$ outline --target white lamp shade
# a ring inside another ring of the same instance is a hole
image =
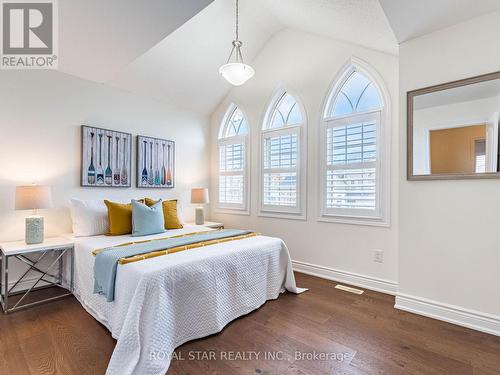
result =
[[[219,72],[229,83],[235,86],[239,86],[244,84],[248,80],[253,77],[255,73],[254,69],[250,66],[246,64],[237,62],[238,63],[229,63],[224,65],[220,67]]]
[[[208,189],[204,188],[193,188],[191,191],[191,203],[196,204],[205,204],[209,203],[209,196]]]
[[[49,186],[43,186],[33,185],[31,186],[20,186],[16,187],[15,202],[15,210],[21,210],[44,209],[52,207],[52,201],[51,190]]]

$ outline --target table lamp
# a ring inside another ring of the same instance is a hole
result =
[[[27,217],[26,219],[25,240],[26,244],[38,244],[43,242],[44,238],[44,220],[42,216],[37,215],[37,209],[43,209],[50,208],[52,204],[51,190],[49,186],[44,186],[33,185],[29,186],[20,186],[16,187],[15,206],[15,210],[33,210],[33,214]]]
[[[201,205],[209,203],[209,196],[208,189],[204,188],[193,188],[191,191],[191,203],[200,205],[196,209],[196,217],[195,221],[196,225],[203,225],[205,221],[204,216],[204,210]]]

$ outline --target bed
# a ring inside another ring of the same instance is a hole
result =
[[[229,322],[258,308],[268,300],[275,299],[286,290],[293,293],[299,293],[305,290],[296,287],[288,250],[281,239],[261,235],[203,247],[143,260],[118,266],[116,275],[115,298],[113,302],[107,302],[103,296],[93,293],[94,282],[93,273],[94,260],[93,251],[100,248],[118,245],[136,240],[137,237],[100,235],[88,237],[75,237],[75,275],[74,294],[85,309],[109,330],[117,342],[107,370],[107,374],[163,374],[167,372],[172,354],[177,347],[188,341],[220,332]],[[141,238],[152,239],[213,230],[207,227],[186,225],[184,228]]]

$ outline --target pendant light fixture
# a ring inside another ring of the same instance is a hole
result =
[[[244,63],[241,51],[242,42],[239,39],[239,0],[236,0],[236,28],[235,39],[232,43],[232,49],[227,62],[219,68],[219,73],[231,84],[235,86],[240,86],[252,77],[255,73],[254,69],[251,66]]]

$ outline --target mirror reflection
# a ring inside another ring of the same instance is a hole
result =
[[[499,172],[499,135],[498,131],[500,106],[500,78],[415,96],[413,100],[413,175],[455,175],[490,173]]]

